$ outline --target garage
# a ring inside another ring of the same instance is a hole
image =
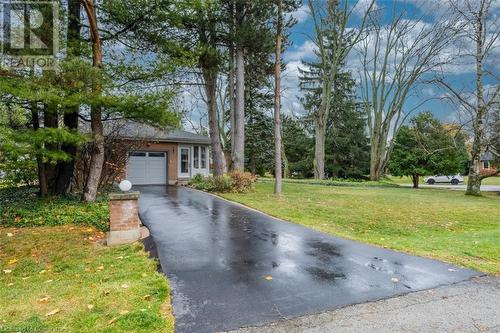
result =
[[[156,152],[134,151],[129,153],[126,175],[127,179],[135,185],[164,184],[167,184],[167,156],[166,152]]]

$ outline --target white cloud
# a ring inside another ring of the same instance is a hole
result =
[[[314,56],[317,49],[317,47],[315,43],[310,40],[307,40],[301,45],[286,51],[284,55],[285,61],[290,62],[302,60],[310,58]]]

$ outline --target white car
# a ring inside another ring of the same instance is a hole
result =
[[[459,183],[463,183],[464,181],[463,177],[460,175],[435,175],[428,177],[424,178],[425,183],[431,185],[438,183],[446,183],[454,185],[458,185]]]

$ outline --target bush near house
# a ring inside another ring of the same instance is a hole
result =
[[[225,175],[214,177],[210,176],[208,177],[204,177],[200,174],[195,175],[188,184],[193,188],[209,192],[225,193],[223,192],[242,193],[253,190],[257,177],[248,172],[235,171]]]

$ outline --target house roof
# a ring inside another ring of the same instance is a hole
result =
[[[491,151],[487,151],[481,155],[481,160],[484,161],[491,161],[495,158],[494,157]]]
[[[136,140],[145,140],[165,142],[196,143],[199,144],[210,144],[212,140],[207,136],[173,128],[158,128],[142,123],[129,120],[115,120],[113,121],[104,121],[104,133],[106,136],[111,135],[115,135],[125,139]],[[81,127],[83,131],[89,132],[89,124],[86,123]]]

